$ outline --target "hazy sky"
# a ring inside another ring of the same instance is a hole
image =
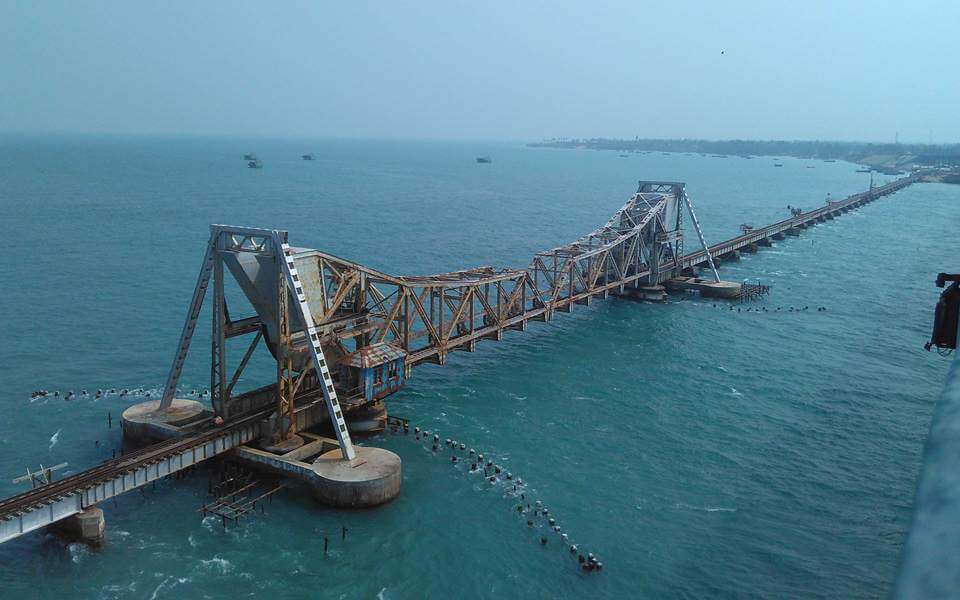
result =
[[[960,2],[890,1],[857,2],[801,0],[785,2],[500,2],[494,1],[384,2],[205,2],[57,2],[0,0],[0,131],[91,132],[530,140],[558,136],[843,139],[892,141],[896,132],[906,141],[960,142]]]

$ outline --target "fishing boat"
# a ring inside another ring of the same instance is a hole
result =
[[[773,167],[781,167],[784,165],[781,163],[774,163]]]
[[[248,161],[254,161],[258,160],[255,154],[251,153],[249,153],[243,155],[243,160]]]
[[[314,155],[311,153],[306,154],[302,155],[302,159],[307,161],[311,161],[314,160]]]
[[[484,157],[477,157],[476,160],[477,163],[485,164],[492,163],[492,161],[491,157],[487,156],[482,156]]]
[[[255,158],[254,159],[249,161],[247,165],[249,169],[250,168],[254,169],[258,169],[262,168],[263,164],[262,163],[259,159]]]

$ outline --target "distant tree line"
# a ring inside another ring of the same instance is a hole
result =
[[[919,144],[848,142],[831,141],[739,140],[657,139],[643,139],[637,138],[632,140],[603,138],[573,139],[563,138],[528,144],[535,147],[582,148],[627,152],[635,151],[686,152],[709,154],[741,155],[790,156],[801,158],[831,159],[856,161],[864,157],[875,155],[902,156],[908,155],[918,164],[960,164],[960,144],[935,145]]]

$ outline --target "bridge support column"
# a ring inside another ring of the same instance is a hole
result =
[[[816,218],[816,222],[819,223],[823,223],[827,220],[826,219],[825,217],[821,215]]]
[[[635,300],[655,302],[662,302],[666,300],[667,296],[666,288],[662,285],[639,285],[634,288],[629,288],[622,294],[616,294],[624,298]]]
[[[366,446],[357,448],[357,458],[352,461],[341,460],[340,449],[327,451],[311,464],[312,476],[309,481],[315,498],[326,505],[335,507],[358,508],[377,506],[392,500],[399,494],[402,481],[402,465],[400,457],[385,449]]]
[[[167,410],[161,410],[159,399],[135,404],[123,411],[121,418],[124,440],[134,446],[139,446],[171,438],[189,431],[193,427],[203,424],[214,415],[199,402],[187,399],[175,398]]]
[[[786,235],[793,236],[799,236],[800,232],[798,228],[796,227],[791,227],[785,231]]]
[[[809,226],[808,225],[807,223],[800,222],[802,223],[797,223],[795,227],[801,229],[805,229]]]
[[[824,214],[824,218],[827,220],[832,220],[835,218],[834,217],[833,213],[829,212]]]
[[[739,260],[741,257],[741,250],[733,250],[719,257],[724,260],[728,260],[733,261]],[[717,257],[714,258],[716,263]]]
[[[772,246],[772,241],[771,243],[770,238],[762,238],[756,242],[757,245],[763,247],[768,247]]]
[[[740,252],[751,253],[756,253],[758,249],[758,245],[754,243],[750,243],[740,249]]]
[[[55,524],[56,530],[67,537],[92,545],[98,545],[103,542],[105,531],[105,520],[103,510],[96,507],[89,507],[82,512],[71,516]]]
[[[786,236],[783,232],[780,232],[772,234],[771,238],[774,240],[784,240]]]
[[[382,400],[378,400],[362,408],[354,410],[344,416],[348,428],[351,435],[356,434],[373,434],[381,432],[386,429],[388,418],[388,412],[385,404]]]

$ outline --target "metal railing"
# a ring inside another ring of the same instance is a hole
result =
[[[955,353],[943,391],[936,405],[924,451],[919,481],[914,500],[912,522],[902,551],[900,567],[892,597],[899,599],[930,598],[960,598],[960,353]]]

